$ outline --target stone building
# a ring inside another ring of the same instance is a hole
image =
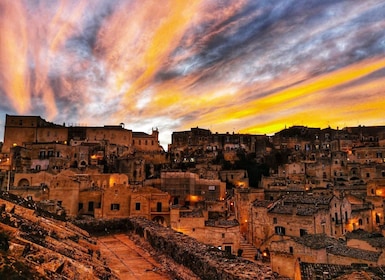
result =
[[[161,184],[160,189],[165,192],[167,192],[172,196],[173,204],[188,205],[192,206],[196,204],[201,201],[210,200],[223,200],[225,197],[225,193],[226,189],[225,182],[221,182],[220,180],[203,179],[197,174],[189,172],[171,172],[166,171],[161,173]]]
[[[321,264],[346,265],[361,264],[376,266],[383,265],[383,253],[349,246],[342,240],[335,239],[323,234],[310,234],[299,237],[293,237],[271,242],[270,257],[272,270],[283,276],[289,277],[292,279],[302,279],[300,266],[302,262],[306,263]]]
[[[153,129],[151,134],[149,134],[142,132],[133,132],[132,135],[132,145],[134,149],[138,151],[153,152],[158,152],[163,151],[163,150],[159,144],[158,135],[159,137],[159,132],[157,129]]]
[[[224,182],[231,183],[234,187],[241,188],[248,188],[249,186],[249,180],[248,175],[246,170],[222,170],[220,171],[219,172],[219,176],[220,180]]]
[[[214,247],[232,254],[237,254],[237,252],[240,247],[240,230],[238,221],[235,219],[227,219],[223,218],[217,219],[210,219],[208,211],[200,209],[183,209],[179,207],[173,207],[170,214],[171,220],[170,224],[173,229],[180,233],[182,233],[194,238],[198,241]]]
[[[347,233],[345,236],[347,244],[347,246],[355,248],[363,249],[364,250],[377,252],[384,253],[385,251],[385,237],[381,233],[377,232],[367,231],[362,229],[358,229]],[[385,259],[382,259],[380,265],[384,265]]]
[[[251,234],[250,238],[256,247],[268,247],[270,242],[278,236],[302,236],[308,234],[316,234],[321,233],[336,237],[343,236],[347,230],[346,226],[351,222],[351,218],[352,212],[351,205],[346,198],[339,198],[331,194],[315,196],[306,194],[300,195],[290,194],[276,201],[255,201],[251,207],[249,231]]]
[[[240,222],[240,231],[243,236],[246,237],[249,231],[249,227],[251,222],[250,210],[250,206],[254,200],[262,200],[264,194],[262,189],[244,188],[235,188],[233,197],[230,201],[230,206],[229,208],[231,212],[234,208],[235,218]]]
[[[106,125],[102,127],[72,126],[59,125],[47,121],[38,116],[20,116],[6,115],[4,138],[4,144],[2,148],[2,152],[4,156],[9,158],[9,154],[12,147],[25,147],[32,150],[31,157],[35,159],[43,159],[59,158],[66,159],[71,158],[71,165],[82,168],[96,163],[95,159],[102,160],[106,160],[121,156],[128,151],[136,150],[146,152],[163,153],[163,149],[159,144],[158,136],[159,134],[158,130],[153,130],[151,135],[140,132],[132,132],[132,130],[125,129],[123,124],[117,125]],[[58,145],[68,145],[74,148],[71,153]]]
[[[16,146],[22,146],[26,143],[43,142],[63,142],[68,141],[68,128],[63,126],[51,123],[46,121],[39,116],[18,116],[6,115],[5,125],[4,130],[4,143],[2,149],[2,153],[9,153],[11,147]]]
[[[172,133],[172,142],[168,148],[170,155],[174,161],[179,162],[196,154],[201,152],[203,157],[209,154],[218,155],[219,152],[222,152],[226,160],[233,161],[237,159],[237,152],[242,151],[246,153],[255,153],[258,157],[262,157],[269,153],[270,143],[269,137],[265,135],[255,135],[235,133],[231,133],[227,132],[222,134],[218,133],[213,133],[209,130],[196,127],[191,129],[190,131],[181,131]],[[203,151],[207,154],[202,153]]]

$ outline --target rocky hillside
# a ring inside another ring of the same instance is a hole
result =
[[[104,259],[100,256],[100,252],[96,242],[87,232],[66,221],[62,216],[49,213],[32,201],[26,200],[6,192],[0,192],[0,279],[118,279],[108,267]]]

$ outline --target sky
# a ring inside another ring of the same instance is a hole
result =
[[[5,115],[38,115],[48,121],[60,124],[96,126],[125,124],[125,128],[150,134],[153,128],[158,128],[162,145],[166,148],[174,131],[182,131],[197,127],[209,129],[213,132],[226,133],[272,134],[292,125],[326,128],[365,125],[384,125],[385,43],[385,0],[359,0],[192,0],[94,0],[90,1],[70,0],[63,1],[37,0],[1,0],[0,5],[0,136],[3,135]]]

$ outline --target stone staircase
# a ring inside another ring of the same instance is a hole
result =
[[[250,260],[254,260],[254,258],[257,252],[257,248],[255,248],[252,244],[248,243],[248,241],[242,238],[241,237],[240,244],[240,249],[242,249],[243,250],[242,257]]]

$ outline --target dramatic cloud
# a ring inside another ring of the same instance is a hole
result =
[[[39,115],[49,121],[98,125],[125,123],[125,127],[138,131],[150,132],[153,127],[159,127],[162,144],[169,142],[172,131],[187,130],[197,126],[220,132],[230,131],[260,134],[277,132],[286,126],[300,124],[309,126],[326,127],[384,124],[382,119],[385,102],[382,96],[385,79],[385,2],[378,0],[356,1],[282,0],[270,1],[236,0],[167,1],[103,0],[83,1],[8,0],[0,2],[0,113]]]

